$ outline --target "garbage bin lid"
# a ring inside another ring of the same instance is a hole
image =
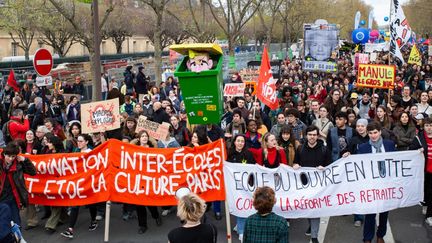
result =
[[[188,50],[193,50],[199,52],[208,52],[211,54],[222,55],[223,53],[222,49],[221,48],[218,44],[210,43],[194,43],[190,44],[180,44],[172,45],[168,48],[183,55],[188,55]]]

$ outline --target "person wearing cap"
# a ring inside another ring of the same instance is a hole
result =
[[[335,123],[336,127],[331,128],[327,136],[326,143],[329,151],[331,151],[331,157],[333,162],[340,158],[348,150],[348,146],[353,136],[353,128],[346,126],[348,118],[347,113],[343,112],[337,112],[335,116]]]
[[[153,105],[148,94],[143,96],[142,105],[142,115],[146,116],[148,119],[152,119],[153,113]]]
[[[344,152],[342,156],[342,157],[346,157],[350,155],[351,154],[356,154],[359,146],[361,144],[366,143],[369,141],[369,137],[367,131],[368,120],[362,118],[357,120],[356,125],[356,132],[354,136],[351,139],[348,145],[348,151]],[[355,214],[354,217],[354,226],[356,227],[360,227],[364,221],[364,215],[359,215]]]
[[[358,101],[358,94],[354,92],[350,94],[350,100],[348,100],[345,106],[341,108],[342,113],[343,112],[347,112],[348,108],[349,109],[355,110],[354,111],[357,116],[359,114]]]

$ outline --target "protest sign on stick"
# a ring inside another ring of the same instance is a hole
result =
[[[384,89],[394,89],[395,71],[395,66],[391,65],[387,65],[365,64],[359,64],[358,68],[357,79],[357,86],[362,87],[366,87]]]
[[[137,133],[143,130],[147,131],[150,137],[151,137],[158,140],[165,140],[169,133],[169,129],[170,125],[169,123],[163,122],[162,124],[148,120],[147,117],[141,115],[138,119],[137,123],[136,130]]]
[[[224,96],[239,97],[244,97],[245,85],[244,83],[228,83],[230,84],[225,84],[224,91]]]
[[[120,99],[110,99],[112,100],[101,101],[84,104],[81,105],[81,117],[82,133],[86,134],[91,133],[107,131],[116,129],[120,127],[119,100]]]

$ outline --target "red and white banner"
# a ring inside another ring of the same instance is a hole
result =
[[[273,110],[278,108],[277,93],[276,84],[277,80],[273,78],[269,59],[268,54],[266,47],[264,47],[261,64],[260,68],[260,72],[258,80],[257,94],[257,98],[262,102]]]
[[[424,157],[421,151],[405,151],[403,152],[354,155],[336,161],[322,170],[314,168],[302,168],[295,170],[288,166],[282,164],[279,168],[271,169],[256,165],[249,165],[225,162],[224,169],[225,187],[230,213],[239,217],[248,217],[256,212],[253,206],[253,194],[257,187],[268,186],[274,189],[276,193],[276,203],[273,209],[275,213],[286,218],[312,218],[343,215],[377,213],[410,206],[416,205],[423,200],[424,166]]]
[[[243,97],[244,95],[245,87],[245,83],[228,83],[230,84],[225,84],[224,91],[224,96],[239,97]]]

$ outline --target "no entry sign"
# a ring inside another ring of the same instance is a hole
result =
[[[51,71],[53,64],[53,59],[51,53],[46,49],[41,48],[37,50],[34,56],[33,61],[33,65],[35,69],[35,70],[40,76],[44,76],[48,75]]]

